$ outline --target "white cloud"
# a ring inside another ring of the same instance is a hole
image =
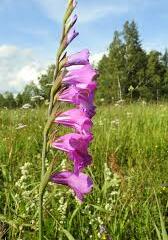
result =
[[[22,67],[18,72],[16,72],[15,78],[11,79],[10,83],[9,81],[9,87],[10,85],[13,89],[13,87],[17,89],[23,87],[21,86],[25,85],[31,81],[34,81],[37,85],[38,81],[38,77],[40,72],[42,72],[39,70],[41,70],[37,64],[32,64],[34,63],[27,65]]]
[[[32,81],[34,81],[37,85],[38,83],[38,78],[40,74],[45,72],[45,70],[49,64],[49,61],[43,62],[38,61],[35,57],[31,49],[22,49],[12,45],[0,45],[0,92],[9,91],[11,91],[15,93],[18,92],[22,91],[25,85]],[[91,54],[90,59],[91,63],[97,64],[102,57],[104,53],[105,52],[99,52],[101,53],[97,53]]]
[[[164,37],[163,35],[163,37],[159,39],[155,38],[154,42],[153,39],[151,39],[148,41],[144,41],[143,46],[146,51],[149,52],[152,50],[156,50],[162,52],[162,53],[164,52],[166,47],[167,47],[167,40],[166,36]]]
[[[105,53],[106,52],[101,52],[99,53],[91,54],[90,58],[90,62],[93,64],[97,65],[98,63],[102,58]]]
[[[34,55],[31,49],[21,49],[11,45],[0,45],[0,92],[9,91],[17,92],[22,90],[26,84],[33,80],[33,81],[37,83],[37,80],[39,75],[43,70],[46,65],[37,60]]]
[[[101,18],[109,14],[117,15],[122,14],[128,12],[129,9],[127,4],[119,4],[116,2],[106,1],[106,3],[103,1],[85,1],[86,2],[78,1],[78,8],[77,10],[80,14],[79,22],[87,22],[95,20],[99,18]],[[65,0],[33,0],[38,3],[42,10],[50,19],[55,20],[60,22],[64,13],[67,1]]]
[[[0,47],[0,57],[3,58],[4,57],[8,57],[14,54],[15,54],[16,50],[17,50],[16,46],[12,46],[2,45]]]
[[[88,22],[101,18],[110,14],[117,15],[125,13],[128,11],[128,7],[126,6],[118,6],[116,5],[110,6],[106,5],[108,6],[98,6],[92,9],[89,15],[88,12],[88,7],[86,7],[86,6],[81,9],[81,12],[79,21],[84,22]]]

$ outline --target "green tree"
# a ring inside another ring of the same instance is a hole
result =
[[[0,108],[4,107],[5,105],[5,100],[3,94],[0,94]]]
[[[112,43],[110,45],[108,54],[103,56],[103,57],[99,63],[98,68],[100,75],[98,80],[99,86],[99,90],[97,95],[99,100],[100,101],[104,99],[105,103],[110,103],[114,100],[118,100],[122,99],[122,90],[124,78],[124,72],[125,68],[123,54],[124,56],[124,46],[120,37],[121,34],[117,31],[115,31]]]
[[[163,65],[167,70],[168,66],[168,49],[166,49],[161,59]]]
[[[162,98],[168,98],[168,49],[166,49],[162,57],[161,58],[162,67],[165,69],[163,71],[164,73],[161,89],[161,94]]]
[[[161,94],[162,84],[164,80],[164,69],[160,59],[161,59],[161,53],[153,50],[148,54],[148,58],[146,74],[146,85],[150,90],[152,94],[153,98],[153,99],[158,101]]]
[[[23,104],[27,103],[31,103],[31,98],[35,96],[40,94],[40,90],[34,82],[32,82],[28,84],[25,86],[23,93],[22,91],[22,102]]]
[[[16,102],[14,98],[13,93],[7,91],[7,92],[4,93],[4,95],[5,105],[4,103],[5,107],[6,107],[10,109],[17,107],[16,106]]]
[[[109,57],[105,55],[104,55],[100,61],[98,67],[99,72],[98,85],[98,90],[96,94],[96,98],[98,103],[100,102],[104,102],[109,103],[112,101],[112,96],[111,89],[112,91],[111,80],[111,74],[109,68]]]
[[[4,107],[5,105],[5,99],[3,95],[3,94],[0,93],[0,108]]]
[[[132,93],[133,98],[139,98],[140,96],[139,87],[142,86],[145,79],[145,72],[147,60],[145,51],[142,48],[138,30],[135,22],[133,20],[130,24],[128,20],[124,25],[123,35],[125,42],[125,55],[123,56],[125,59],[125,73],[124,92],[126,97],[129,93],[129,89],[131,85],[135,89]]]
[[[16,105],[17,107],[21,107],[23,104],[23,98],[21,93],[18,93],[15,100],[16,100]]]
[[[55,65],[50,65],[47,70],[46,74],[42,74],[39,78],[40,90],[41,88],[41,94],[45,99],[49,99],[50,92],[51,86],[53,80],[53,76],[55,67]]]
[[[125,50],[124,45],[120,37],[121,35],[122,34],[117,31],[115,31],[112,43],[110,44],[109,51],[109,69],[111,74],[112,82],[112,86],[114,90],[113,96],[114,94],[114,99],[119,100],[123,99],[122,98],[123,92],[123,86],[125,79],[125,57],[124,59]]]

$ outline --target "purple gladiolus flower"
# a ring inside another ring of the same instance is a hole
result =
[[[70,86],[58,95],[58,100],[66,102],[72,103],[76,105],[79,105],[88,101],[89,97],[89,90],[87,89],[80,89],[75,86]]]
[[[96,85],[93,81],[91,84],[80,84],[72,85],[63,91],[59,93],[58,98],[58,100],[75,104],[75,105],[86,104],[92,104],[93,102],[94,95],[93,92],[96,87]]]
[[[88,154],[87,149],[91,140],[93,139],[93,136],[91,134],[85,135],[74,133],[69,133],[71,134],[67,134],[59,138],[54,142],[52,144],[53,147],[57,149],[61,150],[67,153],[68,157],[74,162],[74,172],[77,174],[84,168],[89,165],[91,164],[91,160],[92,160],[91,156]]]
[[[82,50],[82,51],[75,54],[70,55],[72,56],[67,57],[67,61],[65,65],[65,67],[68,67],[74,65],[84,65],[89,64],[89,51],[86,49]]]
[[[77,1],[75,0],[73,0],[73,7],[75,8],[77,4]]]
[[[88,85],[82,84],[76,85],[81,87],[83,88],[79,88],[73,85],[68,88],[59,94],[58,99],[58,100],[71,103],[76,105],[86,113],[86,116],[90,118],[94,116],[95,114],[95,106],[93,105],[93,101],[94,95],[92,89],[93,88],[89,89],[89,86],[92,86],[94,89],[96,86],[93,81],[93,86],[92,83]],[[88,87],[85,90],[84,85]]]
[[[65,76],[62,81],[63,83],[72,84],[83,83],[87,83],[87,84],[89,83],[96,77],[97,73],[95,69],[94,70],[90,64],[88,64],[78,69],[68,71],[68,72]]]
[[[68,45],[72,42],[74,38],[76,38],[79,34],[80,33],[76,32],[74,28],[71,28],[67,35],[66,44]]]
[[[97,86],[96,82],[94,81],[93,81],[89,83],[79,83],[75,84],[76,87],[80,89],[88,89],[90,93],[92,93],[96,90]]]
[[[70,110],[69,110],[60,114],[55,120],[54,122],[68,126],[74,128],[77,132],[81,133],[86,134],[90,133],[90,130],[92,126],[92,123],[90,119],[85,115],[84,111],[83,111],[79,109],[72,109]]]
[[[73,170],[75,174],[79,174],[79,172],[80,172],[89,165],[91,164],[92,160],[91,154],[90,156],[87,151],[85,152],[73,151],[71,152],[70,152],[67,154],[70,160],[72,160],[74,163],[74,170]]]
[[[63,151],[73,163],[73,172],[67,171],[58,173],[54,173],[51,177],[51,180],[55,183],[66,185],[72,188],[79,200],[83,202],[84,195],[91,191],[93,184],[92,180],[81,171],[86,167],[91,164],[92,158],[88,151],[89,145],[93,138],[91,131],[92,123],[91,119],[95,114],[94,95],[97,85],[95,79],[99,73],[89,64],[89,52],[87,48],[77,53],[67,56],[66,52],[61,60],[61,68],[63,75],[61,83],[62,88],[58,93],[57,91],[56,99],[63,102],[67,102],[73,104],[77,108],[63,112],[56,116],[54,123],[61,124],[67,127],[73,128],[76,132],[64,135],[55,140],[52,144],[53,148]],[[69,20],[70,11],[73,11],[76,6],[77,2],[76,0],[70,0],[69,3],[70,10],[68,11],[66,17],[65,36],[62,47],[66,48],[78,34],[73,27],[77,19],[77,15],[74,15],[70,21]],[[77,65],[76,69],[70,68]],[[68,68],[62,70],[63,67]]]
[[[76,22],[78,17],[76,13],[72,18],[70,23],[71,27],[72,25],[73,27]]]
[[[96,107],[92,104],[88,104],[86,105],[80,105],[80,109],[85,113],[87,117],[92,118],[96,113]]]
[[[86,152],[90,142],[93,138],[92,134],[84,135],[76,133],[71,133],[60,137],[55,141],[52,143],[53,147],[66,152],[78,151],[81,152]]]
[[[90,177],[83,173],[79,173],[79,175],[77,175],[69,171],[63,171],[65,172],[56,173],[52,174],[51,179],[52,182],[59,184],[65,185],[71,188],[74,192],[78,199],[82,202],[84,198],[84,195],[88,194],[92,189],[93,185],[92,179]]]
[[[91,118],[95,115],[96,111],[95,112],[96,108],[93,104],[94,98],[94,91],[91,91],[88,97],[88,100],[84,102],[81,102],[81,104],[79,106],[82,111],[84,111],[87,117]]]

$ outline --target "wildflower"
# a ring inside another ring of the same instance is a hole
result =
[[[73,190],[75,194],[81,202],[82,200],[83,202],[84,195],[90,192],[93,186],[93,183],[90,177],[89,177],[83,173],[79,173],[79,175],[77,175],[69,171],[63,171],[65,172],[55,173],[51,176],[51,180],[56,183],[68,186],[73,189]]]
[[[72,28],[76,22],[78,17],[77,16],[76,14],[71,18],[68,28]]]
[[[84,65],[89,63],[89,51],[86,49],[85,49],[80,52],[74,54],[66,58],[66,61],[64,66],[67,67],[74,65]]]
[[[20,122],[16,128],[17,130],[22,129],[28,126],[21,123]]]
[[[70,87],[66,89],[58,94],[58,100],[66,102],[76,104],[74,105],[79,105],[83,103],[83,102],[87,102],[88,101],[89,91],[88,89],[82,89],[82,90],[78,88],[75,86],[70,86]]]
[[[89,86],[88,84],[86,89],[82,88],[80,88],[77,86],[73,86],[73,85],[66,89],[58,95],[58,100],[74,104],[76,105],[85,112],[87,116],[91,118],[92,117],[95,115],[95,107],[92,102],[93,102],[93,93],[90,91],[93,89],[89,89],[90,84]],[[79,86],[81,87],[81,85]]]
[[[75,8],[77,4],[77,1],[75,0],[73,0],[73,7]]]
[[[79,33],[74,30],[76,29],[73,28],[71,29],[70,30],[68,33],[66,41],[66,46],[68,46],[73,40],[74,39],[78,36]]]
[[[53,147],[57,148],[58,149],[62,150],[66,152],[71,152],[76,150],[81,152],[85,152],[87,150],[89,143],[92,139],[92,136],[90,135],[84,135],[76,133],[69,133],[71,134],[67,134],[59,138],[54,142],[53,143]]]
[[[53,143],[53,147],[61,150],[66,152],[67,153],[69,158],[74,162],[74,171],[75,173],[79,173],[82,169],[90,164],[92,159],[90,155],[88,154],[87,150],[89,143],[90,140],[91,142],[92,136],[90,135],[84,135],[73,133],[69,134],[67,134],[59,138],[54,142]]]
[[[69,71],[68,72],[65,76],[62,81],[64,82],[62,83],[70,84],[74,84],[72,85],[79,83],[84,83],[88,84],[89,83],[94,79],[97,74],[97,73],[92,67],[90,64],[88,64],[78,69],[74,69]]]
[[[66,126],[74,128],[78,133],[85,134],[89,133],[92,126],[92,122],[91,121],[85,114],[82,110],[78,109],[72,109],[67,111],[63,113],[62,113],[56,118],[54,122],[65,125]]]
[[[63,36],[60,47],[59,52],[63,57],[58,59],[58,68],[63,74],[59,74],[60,84],[59,89],[56,93],[54,100],[58,100],[61,102],[67,102],[76,106],[73,109],[57,114],[53,122],[57,124],[61,124],[67,127],[70,127],[76,131],[73,133],[66,134],[55,139],[50,145],[54,148],[60,150],[66,153],[69,159],[72,161],[73,165],[72,171],[63,171],[51,174],[50,180],[55,183],[65,185],[72,189],[77,198],[81,201],[83,201],[85,195],[89,193],[93,187],[93,183],[90,177],[83,173],[84,168],[91,164],[92,158],[88,151],[88,148],[93,138],[91,131],[92,123],[91,118],[94,116],[96,107],[94,105],[94,93],[96,89],[96,84],[95,79],[97,75],[97,71],[89,64],[89,51],[85,49],[70,56],[62,53],[72,41],[76,38],[79,33],[76,31],[74,26],[77,20],[77,15],[75,15],[69,20],[72,13],[77,4],[76,0],[69,0],[68,8],[64,18],[64,23],[65,23]],[[76,69],[68,68],[78,65]],[[49,108],[50,113],[54,110]],[[66,69],[62,70],[65,66]]]
[[[20,108],[24,109],[28,109],[32,107],[29,103],[25,104]]]
[[[39,95],[35,95],[37,96],[32,96],[31,98],[31,102],[32,101],[40,100],[40,101],[44,100],[44,97]]]

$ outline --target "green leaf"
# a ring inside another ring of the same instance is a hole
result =
[[[4,215],[0,215],[0,221],[4,222],[16,228],[17,221],[15,220],[7,219]]]
[[[78,208],[76,208],[72,214],[70,219],[69,222],[68,230],[72,229],[71,228],[72,223],[73,219],[79,210],[80,209],[80,205]]]
[[[62,229],[62,231],[66,236],[69,240],[75,240],[73,236],[72,236],[70,232],[65,229]]]
[[[105,213],[109,213],[109,211],[108,211],[103,208],[96,205],[92,205],[91,203],[91,207],[92,206],[96,209],[100,211]]]
[[[161,227],[162,233],[162,239],[164,240],[168,240],[168,237],[166,229],[165,224],[162,213],[161,212],[160,205],[159,207],[159,202],[155,191],[155,196],[158,208],[160,220]]]

